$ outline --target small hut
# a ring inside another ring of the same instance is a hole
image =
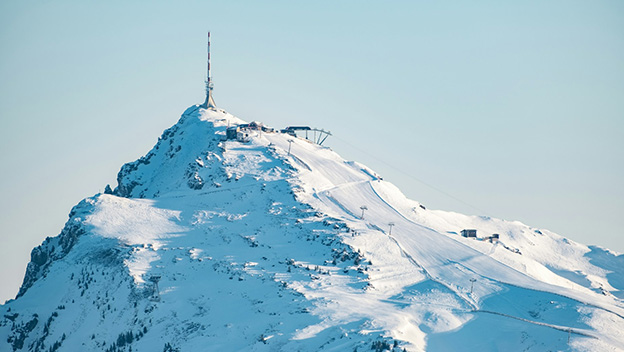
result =
[[[226,131],[226,139],[230,140],[235,139],[237,138],[237,134],[240,128],[237,126],[231,126],[233,127],[228,127]]]
[[[252,132],[251,130],[244,128],[240,129],[239,129],[236,136],[236,140],[240,142],[246,143],[250,141],[251,140]]]
[[[475,229],[464,229],[460,232],[463,237],[470,238],[476,238],[477,236],[477,230]]]

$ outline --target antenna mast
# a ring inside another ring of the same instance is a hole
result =
[[[210,59],[210,32],[208,32],[207,51],[207,77],[205,82],[206,84],[206,97],[205,101],[202,106],[203,108],[212,109],[216,109],[216,105],[212,96],[213,84],[211,80]]]

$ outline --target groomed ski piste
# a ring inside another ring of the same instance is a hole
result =
[[[224,139],[226,127],[245,122],[222,110],[208,110],[195,106],[187,109],[178,123],[166,131],[148,155],[121,168],[116,190],[85,199],[72,210],[64,231],[35,249],[18,297],[0,307],[0,351],[366,351],[624,351],[624,256],[606,249],[581,245],[544,229],[531,228],[519,222],[426,209],[362,164],[345,160],[330,149],[287,134],[256,132],[247,143]],[[461,229],[476,229],[480,236],[500,234],[498,243],[459,236]]]

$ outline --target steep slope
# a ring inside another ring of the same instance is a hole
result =
[[[298,351],[408,350],[455,351],[470,347],[481,350],[624,350],[624,256],[602,249],[578,244],[552,233],[515,222],[429,210],[403,196],[398,189],[361,164],[346,161],[327,148],[285,134],[256,132],[247,143],[224,139],[226,127],[244,122],[226,112],[190,107],[175,126],[165,131],[154,148],[144,157],[121,168],[116,189],[84,200],[73,209],[63,232],[34,249],[18,298],[0,307],[0,350],[54,351],[97,350],[109,351],[204,350],[259,351],[293,350]],[[456,234],[466,228],[477,229],[479,234],[500,234],[500,242],[464,238]]]

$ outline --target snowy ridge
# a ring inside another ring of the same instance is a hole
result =
[[[278,133],[256,133],[248,144],[224,139],[226,127],[244,122],[222,110],[205,110],[196,106],[188,108],[176,125],[165,131],[148,155],[120,168],[116,190],[86,199],[73,209],[64,231],[35,249],[19,297],[0,307],[0,350],[52,351],[99,350],[105,351],[208,350],[249,351],[342,351],[365,350],[452,351],[465,349],[542,351],[547,350],[611,351],[624,350],[624,256],[598,247],[587,247],[550,232],[515,222],[426,209],[362,164],[346,161],[328,148]],[[500,243],[460,237],[458,232],[468,228],[477,229],[480,236],[500,234]],[[159,275],[158,291],[149,279]]]

